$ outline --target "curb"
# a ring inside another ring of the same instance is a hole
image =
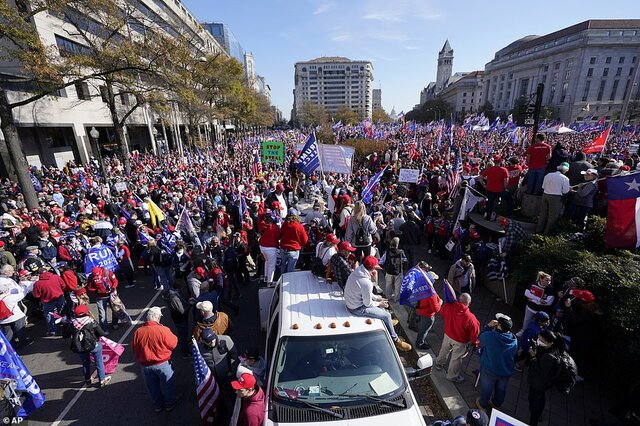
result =
[[[433,369],[432,372],[428,377],[431,384],[442,405],[447,412],[450,419],[460,416],[466,417],[467,412],[470,408],[454,384],[446,379],[443,373]],[[397,327],[401,328],[403,333],[405,334],[412,345],[411,351],[415,353],[417,357],[427,354],[431,354],[435,365],[435,360],[437,356],[432,350],[424,351],[416,349],[414,345],[417,335],[418,334],[406,326],[408,318],[408,308],[400,305],[396,302],[390,302],[394,313],[399,321]]]

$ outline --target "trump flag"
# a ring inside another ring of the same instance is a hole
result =
[[[418,267],[414,267],[408,271],[403,279],[399,293],[398,302],[402,305],[410,305],[422,299],[433,297],[437,298],[438,297],[434,288],[433,287],[433,277]]]
[[[605,239],[606,246],[609,248],[621,248],[630,249],[640,247],[640,174],[636,173],[624,176],[607,177],[607,184],[608,200],[607,225]]]
[[[311,133],[308,138],[298,158],[294,163],[297,168],[306,175],[309,175],[316,169],[320,166],[320,161],[318,151],[318,145],[314,133]]]

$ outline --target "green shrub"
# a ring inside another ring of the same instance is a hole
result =
[[[326,144],[334,144],[335,142],[335,136],[331,128],[327,126],[323,126],[321,129],[315,132],[316,138],[319,143]]]
[[[380,156],[387,148],[387,143],[383,141],[379,140],[363,139],[349,139],[341,143],[343,144],[355,148],[355,155],[357,160],[361,160],[365,157],[376,151]]]

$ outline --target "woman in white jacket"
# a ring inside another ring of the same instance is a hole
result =
[[[19,343],[15,347],[23,347],[32,343],[34,341],[26,338],[26,316],[19,305],[20,301],[27,295],[25,288],[16,283],[11,277],[15,271],[12,265],[7,264],[3,266],[0,272],[0,299],[5,305],[10,316],[0,320],[0,328],[10,342],[13,339],[17,339]]]

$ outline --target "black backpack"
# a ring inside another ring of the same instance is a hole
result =
[[[73,333],[71,343],[71,350],[75,353],[84,353],[92,351],[96,346],[97,342],[97,338],[92,329],[91,328],[91,324],[85,325],[82,329],[76,330]]]
[[[388,249],[384,265],[385,273],[392,275],[400,275],[402,272],[402,259],[403,255],[402,251],[398,250],[394,252]]]
[[[370,235],[366,232],[365,225],[366,217],[364,217],[358,228],[355,233],[355,239],[354,246],[359,247],[363,247],[371,245],[371,239]]]
[[[555,357],[558,363],[558,371],[552,381],[558,391],[563,394],[568,395],[575,384],[578,373],[577,367],[574,360],[572,358],[568,353],[564,352],[564,353],[553,356]]]
[[[326,268],[323,263],[323,259],[326,254],[331,247],[326,247],[321,253],[322,257],[314,256],[311,260],[311,270],[312,274],[318,277],[326,277]]]

